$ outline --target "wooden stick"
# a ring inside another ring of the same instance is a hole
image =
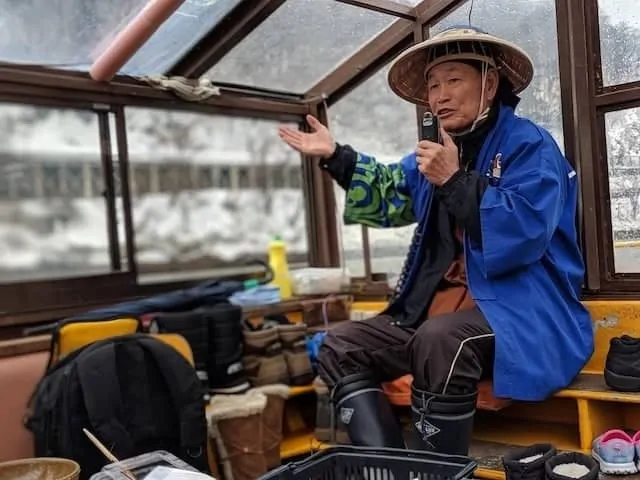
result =
[[[113,463],[118,463],[119,461],[92,433],[87,430],[88,429],[83,428],[83,432],[89,439],[100,451],[107,459]],[[122,472],[129,480],[136,480],[135,476],[130,472],[126,470]]]

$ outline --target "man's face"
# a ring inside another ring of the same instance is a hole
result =
[[[464,63],[451,61],[443,63],[432,68],[429,72],[427,78],[428,98],[431,109],[438,118],[444,129],[449,132],[461,131],[470,127],[478,115],[480,111],[485,109],[493,100],[497,89],[498,77],[496,70],[489,70],[485,84],[484,104],[480,110],[480,103],[482,95],[482,74],[478,69]]]

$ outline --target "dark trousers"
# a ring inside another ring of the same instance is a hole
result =
[[[318,360],[319,374],[330,388],[347,375],[364,372],[370,372],[381,381],[390,381],[407,374],[412,374],[414,385],[417,389],[444,395],[453,395],[475,392],[479,379],[492,374],[494,354],[494,334],[480,310],[476,308],[433,317],[424,322],[415,330],[392,325],[390,317],[378,316],[361,321],[344,322],[328,332],[320,349]]]

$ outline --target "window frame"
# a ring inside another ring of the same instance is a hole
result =
[[[41,279],[0,284],[0,298],[3,298],[3,308],[0,314],[0,327],[24,323],[23,319],[39,318],[43,312],[59,309],[70,309],[76,303],[99,303],[108,299],[122,297],[131,291],[132,283],[135,279],[135,273],[118,269],[118,262],[113,260],[119,256],[118,249],[114,249],[110,245],[111,272],[102,274],[85,275],[56,279]],[[96,107],[96,103],[79,100],[62,100],[44,97],[32,97],[2,93],[0,97],[0,103],[29,106],[52,109],[84,111],[96,115],[100,143],[101,169],[105,190],[113,189],[113,182],[108,182],[104,166],[112,162],[112,155],[108,128],[108,120],[100,120],[101,115],[106,114],[102,105]],[[105,225],[105,234],[109,235],[109,228],[113,228],[107,201],[105,205],[109,225]]]
[[[132,232],[131,207],[131,180],[128,169],[125,106],[190,111],[297,123],[305,130],[304,114],[310,113],[327,123],[326,108],[368,79],[406,47],[427,38],[426,28],[462,4],[461,0],[422,1],[412,10],[411,19],[402,15],[385,30],[322,79],[303,96],[278,94],[222,86],[224,94],[201,103],[180,102],[170,93],[158,91],[123,77],[117,77],[108,85],[91,81],[86,75],[37,67],[0,66],[0,101],[53,108],[71,108],[113,115],[116,125],[107,129],[115,136],[118,147],[120,175],[122,183],[128,271],[85,277],[0,284],[0,294],[9,301],[0,315],[0,327],[27,319],[53,318],[59,312],[85,308],[89,304],[102,304],[114,300],[178,288],[193,282],[141,283],[136,276],[135,237]],[[555,0],[563,130],[566,155],[576,168],[581,184],[577,222],[586,268],[584,298],[640,298],[640,273],[615,273],[609,190],[604,117],[607,112],[640,106],[640,80],[617,85],[603,86],[598,21],[598,0]],[[340,259],[335,202],[331,180],[316,167],[317,159],[301,158],[303,188],[306,208],[310,266],[338,266]],[[199,43],[208,42],[207,50],[186,55],[169,73],[203,72],[230,50],[241,35],[254,28],[281,6],[284,0],[261,0],[252,7],[252,16],[241,19],[242,8],[252,2],[244,1],[208,36]],[[366,277],[373,282],[377,274],[371,270],[370,245],[364,245]],[[113,152],[103,153],[104,161],[113,161]],[[416,126],[424,110],[418,107],[416,111]],[[373,1],[362,1],[376,11]],[[367,229],[362,227],[363,240],[368,238]],[[219,40],[212,48],[211,38]],[[234,25],[233,18],[243,21]]]
[[[615,266],[614,240],[612,231],[605,118],[606,113],[640,106],[640,81],[604,86],[603,82],[598,5],[598,0],[557,0],[559,44],[561,53],[561,81],[563,85],[563,115],[571,136],[567,144],[568,155],[574,156],[581,183],[581,203],[580,220],[583,251],[587,272],[585,283],[584,298],[640,298],[640,273],[616,273]]]
[[[0,93],[0,103],[57,109],[71,109],[93,113],[98,121],[101,155],[101,171],[108,201],[106,234],[110,238],[109,245],[112,271],[104,274],[0,283],[0,297],[5,299],[0,316],[0,328],[48,321],[84,310],[145,294],[185,287],[203,280],[202,275],[194,271],[192,280],[156,281],[147,282],[139,278],[135,250],[135,233],[133,229],[131,195],[131,175],[129,169],[129,148],[127,140],[125,106],[197,112],[234,117],[254,118],[264,120],[301,123],[304,114],[311,110],[311,105],[301,104],[291,109],[300,113],[282,112],[284,105],[271,105],[266,101],[264,112],[237,108],[230,111],[214,106],[148,99],[143,102],[127,102],[127,98],[112,97],[108,103],[91,100],[91,91],[73,98],[69,90],[57,85],[36,85],[18,89]],[[117,222],[113,205],[116,199],[114,179],[116,175],[120,176],[122,188],[123,216],[125,244],[126,266],[120,265],[120,247],[118,243]],[[249,269],[239,266],[238,273],[228,271],[217,278],[242,280],[261,274],[262,268]],[[327,201],[320,192],[311,193],[307,182],[303,182],[302,186],[304,198],[314,198],[323,203]],[[318,258],[317,252],[311,252],[315,245],[309,241],[309,262],[312,266],[314,256],[319,267],[327,261]],[[328,243],[327,234],[319,236],[319,243]],[[115,157],[119,159],[117,170],[113,163]],[[0,85],[3,81],[3,73],[0,67]],[[315,226],[314,231],[323,231],[322,227]],[[314,216],[309,216],[308,221],[315,221]]]

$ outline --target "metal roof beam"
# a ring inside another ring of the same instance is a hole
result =
[[[205,74],[209,69],[219,61],[241,41],[263,22],[285,2],[285,0],[242,0],[189,51],[167,74],[176,75],[192,78],[198,78]]]
[[[383,66],[411,43],[413,34],[414,22],[398,19],[387,28],[367,43],[360,49],[314,85],[307,93],[307,98],[325,96],[331,104],[336,100],[336,95],[341,96],[361,83]]]
[[[415,21],[416,19],[415,8],[411,6],[398,3],[392,0],[335,0],[343,3],[364,8],[381,13],[396,16],[408,20]]]

